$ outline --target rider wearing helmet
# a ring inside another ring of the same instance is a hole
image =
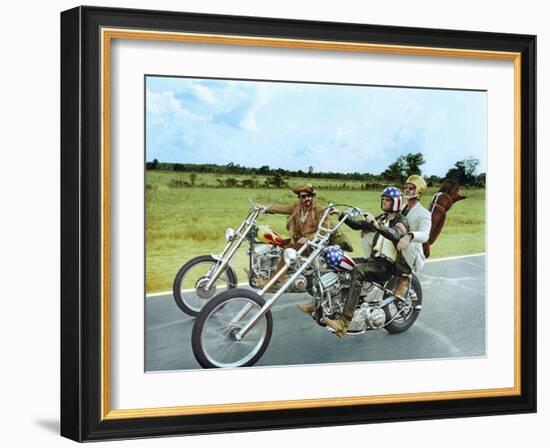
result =
[[[357,264],[351,273],[351,284],[348,290],[343,312],[338,320],[325,319],[325,323],[334,330],[339,337],[345,336],[349,327],[359,299],[359,295],[364,281],[372,281],[383,284],[391,278],[396,268],[396,264],[402,264],[402,260],[397,250],[397,245],[403,236],[407,234],[409,230],[407,220],[400,212],[402,205],[403,197],[400,190],[395,187],[386,187],[381,194],[381,208],[383,213],[376,217],[366,214],[364,220],[358,221],[346,221],[347,225],[353,229],[360,230],[365,234],[372,233],[374,237],[372,241],[372,250],[364,263]]]
[[[406,263],[412,272],[418,272],[426,262],[422,245],[428,241],[430,234],[432,221],[430,212],[420,203],[420,198],[426,190],[427,186],[423,178],[418,175],[411,175],[406,181],[404,187],[404,193],[408,200],[407,204],[401,212],[407,219],[409,226],[409,232],[399,242],[397,246],[398,251],[401,252]],[[404,295],[409,287],[411,276],[410,271],[405,271],[400,273],[395,290],[396,295]]]

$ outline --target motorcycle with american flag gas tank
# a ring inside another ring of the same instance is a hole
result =
[[[324,227],[325,220],[335,209],[335,204],[330,204],[324,211],[314,238],[308,241],[297,250],[288,247],[283,253],[285,264],[259,292],[243,288],[235,288],[222,292],[208,301],[195,320],[192,332],[192,347],[195,358],[203,368],[226,368],[252,366],[262,357],[269,345],[273,329],[272,307],[287,293],[295,291],[294,285],[298,280],[306,286],[307,291],[313,298],[313,311],[311,315],[315,322],[332,332],[333,330],[325,324],[325,318],[336,319],[343,311],[346,297],[345,290],[351,286],[351,272],[358,261],[343,252],[340,247],[330,245],[331,236],[347,221],[365,213],[357,207],[349,207],[334,226]],[[409,287],[404,295],[395,295],[394,290],[397,274],[384,284],[365,282],[360,293],[360,298],[348,331],[347,335],[360,335],[372,330],[384,329],[391,333],[405,332],[416,320],[422,308],[422,289],[418,279],[414,274]],[[280,279],[285,280],[270,298],[266,296]]]
[[[235,256],[242,247],[248,246],[247,253],[248,257],[247,280],[250,287],[258,289],[262,283],[266,283],[276,271],[284,252],[284,247],[290,242],[285,239],[268,225],[259,225],[258,219],[269,207],[256,204],[249,198],[250,206],[249,212],[238,228],[227,228],[225,234],[226,243],[221,253],[197,256],[188,261],[178,270],[173,283],[173,297],[179,309],[190,316],[197,316],[204,305],[217,294],[236,288],[238,284],[237,275],[233,267],[233,261]],[[304,277],[300,275],[290,288],[295,292],[306,292],[306,285]],[[291,274],[296,268],[290,267],[287,274]],[[278,286],[274,285],[272,290]]]

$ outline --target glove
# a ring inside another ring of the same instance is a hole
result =
[[[376,221],[375,217],[369,214],[370,213],[365,213],[364,216],[367,223],[377,229],[381,228],[380,227],[379,223]]]

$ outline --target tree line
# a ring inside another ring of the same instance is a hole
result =
[[[155,160],[146,162],[146,170],[158,170],[171,171],[183,173],[190,172],[190,181],[178,186],[195,186],[196,173],[209,173],[229,175],[248,175],[254,178],[240,181],[233,177],[225,179],[218,179],[219,186],[254,188],[262,187],[267,188],[281,188],[287,186],[286,178],[294,177],[361,181],[360,189],[370,189],[389,184],[402,185],[408,176],[415,174],[422,175],[421,166],[426,163],[422,153],[409,153],[400,156],[381,173],[377,175],[366,172],[341,173],[328,171],[316,172],[313,166],[309,166],[307,170],[290,170],[279,168],[272,168],[266,164],[260,167],[246,167],[232,162],[224,165],[212,164],[168,163]],[[428,186],[438,186],[444,178],[456,179],[462,186],[484,188],[486,173],[475,174],[480,161],[475,158],[467,158],[458,161],[448,170],[445,176],[441,177],[434,175],[424,176]],[[257,181],[254,177],[259,175],[267,177],[263,183]]]

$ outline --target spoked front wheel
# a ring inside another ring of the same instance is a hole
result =
[[[173,285],[173,293],[174,299],[177,305],[183,312],[192,316],[197,316],[204,305],[213,297],[219,293],[236,287],[237,283],[236,275],[229,265],[225,271],[221,273],[217,280],[210,288],[205,289],[218,264],[217,260],[211,256],[206,255],[194,258],[182,266],[175,277]]]
[[[387,331],[393,334],[401,333],[409,329],[416,320],[420,312],[422,301],[422,290],[421,285],[417,277],[413,275],[407,297],[410,301],[406,303],[397,299],[383,308],[386,315],[386,322],[392,321],[384,327]],[[395,283],[391,287],[393,290]]]
[[[265,303],[264,299],[253,291],[242,289],[233,289],[217,296],[207,303],[195,321],[192,333],[192,347],[195,357],[201,366],[205,368],[222,368],[252,366],[259,360],[269,345],[273,329],[272,314],[269,310],[250,330],[242,339],[238,340],[236,335],[260,310]]]

